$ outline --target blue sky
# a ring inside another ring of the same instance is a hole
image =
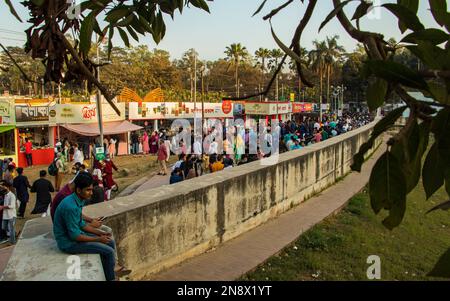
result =
[[[165,17],[167,28],[166,36],[160,44],[156,45],[150,37],[140,38],[140,44],[146,44],[150,48],[157,48],[166,50],[171,53],[172,58],[179,58],[188,49],[195,48],[199,54],[202,60],[213,60],[224,57],[224,48],[233,43],[242,43],[252,54],[260,47],[273,48],[277,47],[270,33],[269,23],[261,18],[272,9],[285,2],[285,0],[268,0],[265,8],[259,16],[251,17],[263,0],[217,0],[213,2],[209,2],[211,13],[207,13],[194,8],[184,10],[182,15],[177,13],[173,22],[170,17]],[[342,28],[336,20],[331,21],[319,34],[318,29],[321,23],[332,9],[332,0],[320,0],[315,14],[303,35],[302,46],[310,48],[314,39],[323,39],[327,36],[336,34],[340,36],[341,44],[349,51],[353,50],[356,44]],[[296,0],[288,8],[273,19],[273,23],[275,31],[285,44],[289,44],[299,20],[305,11],[306,5],[299,6],[300,1]],[[20,24],[10,13],[3,0],[0,4],[0,42],[9,45],[22,45],[26,35],[19,33],[28,27],[26,23]],[[394,37],[400,41],[401,34],[393,17],[388,11],[382,9],[379,19],[369,20],[366,16],[361,23],[362,28],[366,30],[378,30],[384,33],[386,37]],[[428,1],[422,0],[420,4],[419,14],[424,26],[437,26],[430,13]],[[25,18],[26,13],[17,0],[12,0],[15,2],[20,15]],[[349,4],[347,9],[348,15],[352,16],[357,4]],[[118,34],[114,37],[114,43],[119,46],[123,46]],[[380,0],[381,4],[394,1]]]

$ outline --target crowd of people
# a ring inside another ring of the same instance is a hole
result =
[[[178,145],[181,150],[181,154],[178,161],[173,165],[170,178],[170,185],[196,177],[200,176],[204,173],[214,173],[225,169],[270,157],[270,153],[265,154],[264,149],[259,145],[260,141],[256,137],[256,132],[251,129],[245,129],[241,135],[236,136],[233,143],[224,138],[222,151],[219,151],[218,141],[214,140],[208,142],[204,142],[202,152],[202,147],[199,142],[193,139],[191,143],[194,154],[187,154],[184,147],[185,143],[182,140]],[[292,120],[285,122],[279,122],[280,132],[278,153],[283,153],[289,151],[297,150],[329,139],[365,125],[373,121],[373,117],[367,113],[347,113],[340,117],[330,116],[324,115],[322,121],[318,118],[308,117],[298,121]],[[167,155],[168,151],[165,145],[161,143],[160,148],[157,152],[161,168],[159,174],[164,175],[167,173],[165,163],[165,159]],[[269,123],[264,129],[262,135],[264,135],[269,150],[273,143],[271,133],[271,126]],[[250,141],[258,142],[253,155],[250,150]],[[214,132],[218,132],[214,126],[207,130],[207,135],[214,136]],[[222,136],[226,137],[225,128]]]
[[[57,143],[55,150],[55,159],[48,169],[48,173],[55,178],[55,186],[47,178],[47,170],[39,171],[39,179],[30,184],[23,168],[17,167],[11,158],[0,162],[0,205],[2,229],[0,233],[0,240],[8,239],[10,244],[16,244],[15,218],[24,218],[26,206],[30,197],[30,193],[36,193],[36,205],[31,214],[50,215],[52,219],[54,236],[60,250],[69,254],[78,254],[87,253],[100,254],[105,275],[107,280],[115,280],[117,276],[132,272],[122,267],[116,267],[116,248],[111,229],[103,225],[103,217],[92,218],[83,214],[82,209],[86,205],[99,203],[110,199],[112,190],[118,189],[113,177],[113,170],[119,170],[112,160],[116,152],[114,139],[106,138],[103,144],[107,150],[105,161],[96,159],[93,142],[88,155],[92,160],[92,167],[88,168],[85,155],[76,143],[71,144],[66,140]],[[254,155],[249,140],[255,141],[256,132],[242,128],[244,135],[238,135],[231,141],[223,139],[223,149],[215,139],[208,140],[202,145],[192,137],[193,154],[188,154],[185,141],[180,141],[177,146],[182,151],[172,168],[170,179],[171,185],[209,173],[213,173],[264,158],[271,155],[263,153],[265,148],[258,144]],[[292,120],[278,123],[280,129],[279,152],[293,151],[324,141],[362,126],[373,120],[369,114],[347,114],[339,118],[325,117],[321,120],[314,118],[306,118],[300,121]],[[146,130],[140,138],[136,132],[131,135],[131,148],[135,151],[152,154],[156,155],[160,166],[160,175],[167,175],[167,162],[170,155],[170,148],[167,144],[167,138],[164,133],[154,132],[149,136]],[[268,147],[274,143],[270,124],[263,129],[264,140]],[[73,179],[61,187],[64,173],[74,173]],[[211,126],[206,134],[213,137],[219,130]],[[52,200],[51,192],[57,192]],[[177,143],[176,139],[170,143]]]

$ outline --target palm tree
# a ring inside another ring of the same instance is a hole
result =
[[[325,61],[326,43],[323,41],[320,42],[316,40],[313,43],[313,44],[315,48],[314,50],[310,51],[309,55],[311,63],[312,63],[312,69],[318,74],[320,83],[320,93],[319,98],[320,114],[320,118],[322,121],[322,110],[321,105],[322,107],[323,85],[323,81],[325,66]]]
[[[234,64],[235,70],[236,92],[236,96],[239,97],[239,79],[238,74],[239,66],[242,60],[246,59],[249,55],[247,49],[239,43],[235,44],[231,44],[231,45],[226,47],[225,54],[227,55],[227,59],[231,61],[231,64]]]
[[[324,56],[325,54],[325,62],[327,78],[327,102],[331,101],[330,100],[330,77],[333,70],[332,71],[333,68],[345,52],[345,51],[344,47],[338,44],[339,35],[335,35],[330,38],[328,36],[326,39],[326,46]]]
[[[270,58],[271,56],[271,52],[269,49],[260,47],[255,53],[255,57],[258,59],[261,59],[261,65],[262,75],[261,86],[265,85],[264,84],[265,75],[266,65],[266,60]],[[258,63],[259,65],[259,62]]]
[[[278,49],[273,49],[271,52],[271,59],[269,63],[269,67],[275,72],[278,67],[279,63],[279,60],[284,57],[285,53],[282,50]],[[278,83],[279,77],[277,74],[276,79],[276,96],[275,96],[277,101],[279,100],[278,97],[279,99],[278,92],[279,94]]]

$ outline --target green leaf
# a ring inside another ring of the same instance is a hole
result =
[[[131,24],[131,23],[135,17],[133,13],[130,13],[126,18],[119,22],[117,22],[115,26],[118,27],[125,27]]]
[[[415,14],[417,14],[419,5],[419,1],[417,0],[397,0],[397,3],[405,7],[411,11]],[[401,32],[404,33],[407,29],[408,27],[401,21],[398,22]]]
[[[87,55],[88,54],[91,47],[92,33],[93,33],[95,18],[94,12],[92,12],[82,21],[81,25],[80,34],[80,50],[83,54]]]
[[[440,44],[448,41],[450,37],[448,34],[441,30],[432,28],[414,32],[408,35],[400,41],[406,43],[411,43],[415,44],[419,41],[428,41],[432,43],[434,45],[438,45]]]
[[[198,8],[200,8],[208,12],[209,14],[210,12],[209,8],[207,4],[204,0],[189,0],[189,2],[193,5]]]
[[[130,46],[128,36],[124,30],[122,28],[118,27],[117,28],[118,30],[121,37],[121,38],[126,46],[127,47],[129,48]]]
[[[21,22],[23,22],[17,13],[13,5],[10,0],[5,0],[5,1],[9,8],[11,13]]]
[[[446,87],[442,84],[438,83],[439,82],[430,81],[429,83],[428,81],[428,86],[432,95],[433,95],[434,99],[435,99],[442,104],[446,104],[450,105],[450,101],[448,95]]]
[[[445,26],[446,27],[449,32],[450,30],[450,15],[447,10],[447,5],[446,1],[438,0],[429,0],[429,2],[432,14],[437,23],[441,26]]]
[[[388,87],[388,85],[386,81],[382,79],[376,79],[375,82],[371,83],[368,88],[366,95],[367,95],[367,101],[370,111],[374,111],[380,107],[384,103]]]
[[[366,15],[369,9],[373,4],[372,2],[368,2],[362,1],[358,7],[357,8],[352,18],[352,20],[360,19],[361,18]]]
[[[418,46],[406,46],[410,51],[420,59],[429,67],[435,69],[450,69],[450,52],[445,50],[426,41],[418,41]]]
[[[266,2],[268,1],[266,0],[264,0],[257,10],[252,16],[253,17],[259,13],[263,8],[264,7]]]
[[[389,10],[392,13],[409,29],[416,31],[424,30],[425,28],[415,13],[403,5],[388,3],[381,6]],[[404,32],[404,30],[401,31]]]
[[[138,42],[139,42],[139,38],[138,36],[133,29],[129,26],[126,27],[128,31],[135,41],[136,40]]]
[[[432,271],[427,274],[427,276],[431,277],[435,277],[450,278],[450,249],[449,249],[440,257],[438,261],[433,268]]]
[[[112,43],[112,39],[114,35],[114,27],[112,23],[110,23],[109,26],[108,46],[107,52],[108,60],[111,60],[111,53],[113,45]]]
[[[106,21],[110,23],[115,23],[122,18],[129,15],[130,13],[129,8],[124,6],[120,6],[116,8],[115,8],[108,12],[106,17],[105,20]]]
[[[397,159],[390,152],[386,152],[376,163],[372,171],[369,182],[371,205],[375,213],[378,214],[383,208],[390,211],[388,217],[382,222],[386,227],[391,230],[400,224],[404,215],[406,207],[406,187],[405,176]]]
[[[426,194],[428,200],[439,188],[441,188],[444,183],[444,171],[440,157],[439,152],[438,145],[439,144],[435,143],[430,150],[425,161],[422,172],[423,176],[423,184]]]
[[[444,202],[434,207],[425,213],[428,214],[432,212],[438,210],[448,211],[450,208],[450,201],[445,201],[447,202]]]
[[[401,84],[408,87],[420,89],[427,90],[428,88],[427,84],[421,75],[411,69],[403,64],[391,61],[374,60],[370,60],[366,62],[366,63],[375,75],[384,79],[388,82],[393,82]]]
[[[319,33],[323,27],[332,19],[341,11],[344,7],[345,6],[353,0],[346,0],[338,5],[326,18],[321,24],[319,28]]]
[[[139,16],[139,21],[144,29],[147,30],[145,31],[151,33],[153,32],[152,28],[150,24],[145,18],[140,15]]]
[[[392,111],[375,125],[370,138],[367,142],[362,145],[361,146],[357,154],[353,158],[353,163],[350,168],[354,171],[361,172],[361,168],[364,161],[364,156],[366,152],[372,148],[375,141],[379,136],[383,133],[400,118],[407,107],[403,106]]]

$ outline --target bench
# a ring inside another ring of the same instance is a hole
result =
[[[73,257],[69,258],[70,254],[65,254],[58,249],[53,235],[52,222],[50,217],[39,218],[27,221],[24,227],[0,280],[3,281],[106,281],[101,261],[100,255],[96,254],[79,254],[79,269],[77,263],[77,259]]]

